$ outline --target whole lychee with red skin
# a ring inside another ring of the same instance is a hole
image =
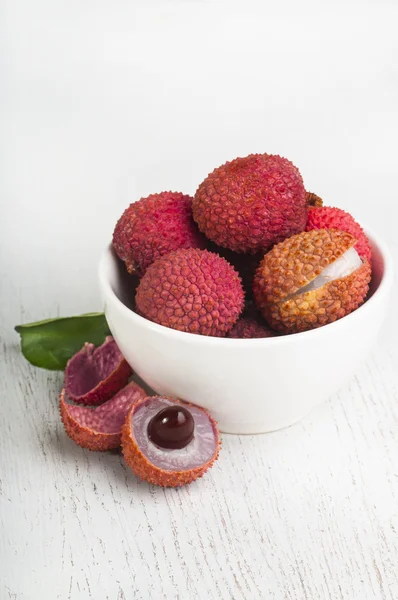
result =
[[[247,315],[240,318],[227,335],[228,338],[241,339],[268,338],[277,336],[278,334],[270,328],[267,324],[252,316]]]
[[[125,262],[128,272],[142,276],[150,264],[165,254],[180,248],[204,248],[206,241],[198,230],[192,216],[192,197],[178,192],[163,192],[157,194],[153,194],[130,205],[117,222],[113,236],[113,247],[120,258]]]
[[[122,449],[125,461],[138,477],[155,485],[166,487],[177,487],[190,483],[203,475],[217,459],[220,447],[220,438],[216,423],[206,410],[198,406],[163,396],[146,397],[133,406],[122,429]]]
[[[306,231],[310,231],[316,229],[337,229],[350,233],[357,241],[354,247],[360,256],[370,261],[371,259],[371,247],[368,239],[362,228],[356,220],[348,213],[342,209],[328,206],[318,207],[314,206],[309,209],[306,227]]]
[[[185,332],[211,336],[224,337],[237,321],[244,305],[244,293],[239,275],[227,261],[219,256],[206,250],[189,249],[172,252],[156,261],[148,268],[137,289],[136,298],[137,311],[146,318],[158,324]]]
[[[237,158],[215,169],[199,186],[193,201],[193,216],[201,231],[211,240],[219,245],[237,252],[255,253],[268,248],[274,244],[298,232],[304,230],[307,218],[307,210],[306,193],[301,175],[296,167],[288,160],[279,156],[264,154],[253,154],[243,158]]]
[[[272,328],[283,333],[296,333],[325,325],[343,317],[355,310],[365,301],[371,277],[371,267],[367,258],[361,259],[354,247],[356,239],[347,232],[336,230],[320,230],[300,233],[274,246],[272,250],[265,255],[257,270],[254,280],[253,290],[256,306]]]

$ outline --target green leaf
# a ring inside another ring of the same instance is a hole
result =
[[[63,370],[68,360],[83,347],[85,342],[90,342],[97,346],[102,344],[110,332],[104,313],[91,313],[78,316],[52,319],[16,326],[15,330],[21,335],[21,347],[23,355],[32,364],[39,367],[52,370]]]

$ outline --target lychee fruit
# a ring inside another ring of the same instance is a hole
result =
[[[121,430],[127,415],[133,405],[146,396],[146,392],[135,382],[131,382],[117,393],[114,397],[103,404],[94,408],[69,404],[66,400],[66,392],[62,390],[60,398],[60,413],[66,432],[70,438],[83,448],[96,451],[104,451],[117,448],[121,445]]]
[[[200,233],[192,217],[192,197],[178,192],[163,192],[157,194],[153,194],[132,204],[126,209],[116,225],[113,236],[113,247],[120,258],[124,261],[129,272],[142,276],[150,264],[162,256],[174,250],[181,248],[204,248],[206,241]]]
[[[263,338],[274,337],[278,335],[275,331],[271,330],[269,326],[253,316],[246,315],[240,318],[227,335],[228,338],[244,339]]]
[[[359,223],[348,213],[341,209],[333,207],[324,206],[310,208],[308,215],[306,227],[306,231],[310,231],[316,229],[336,229],[348,232],[355,237],[357,241],[354,247],[361,258],[366,258],[369,262],[371,259],[371,247],[368,239]]]
[[[306,201],[308,206],[312,206],[321,207],[323,206],[323,199],[314,193],[310,192],[306,192]]]
[[[165,487],[175,487],[187,484],[202,476],[212,465],[218,456],[220,445],[220,438],[216,423],[206,410],[194,405],[162,396],[155,396],[143,399],[131,408],[122,430],[122,450],[126,462],[137,476],[153,484]]]
[[[354,247],[356,239],[347,232],[335,230],[314,230],[295,235],[277,245],[265,255],[255,275],[253,289],[256,305],[271,327],[283,333],[295,333],[315,328],[330,323],[347,315],[363,303],[368,292],[371,275],[371,267],[367,258],[361,259]]]
[[[217,245],[212,242],[209,242],[206,249],[219,255],[224,258],[233,266],[240,276],[244,290],[246,299],[248,299],[252,297],[253,278],[260,261],[263,258],[264,252],[260,252],[255,254],[239,253]]]
[[[306,194],[302,178],[297,168],[287,159],[275,155],[261,154],[254,154],[243,158],[238,158],[217,168],[200,184],[193,201],[193,215],[201,231],[211,240],[217,244],[237,252],[255,253],[265,249],[293,234],[304,230],[307,216]]]
[[[76,403],[88,405],[98,405],[108,400],[126,384],[133,371],[120,351],[113,337],[108,336],[103,344],[96,348],[92,343],[86,343],[81,350],[72,357],[67,363],[64,374],[64,387],[67,396]]]
[[[161,325],[186,332],[210,336],[224,337],[238,319],[244,304],[244,294],[241,281],[236,271],[226,260],[217,255],[206,250],[188,249],[173,252],[159,259],[148,268],[137,289],[136,298],[137,311],[146,318]]]

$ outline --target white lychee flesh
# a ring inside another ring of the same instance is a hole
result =
[[[319,275],[309,283],[298,290],[295,295],[302,294],[322,287],[330,282],[350,275],[362,265],[362,261],[357,252],[353,247],[351,247],[337,259],[325,267]]]

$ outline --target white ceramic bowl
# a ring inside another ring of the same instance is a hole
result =
[[[132,301],[131,279],[109,245],[101,260],[99,272],[100,282],[105,303],[105,314],[113,335],[126,359],[141,378],[158,393],[177,397],[207,408],[217,420],[222,432],[245,434],[268,432],[289,426],[303,417],[314,407],[328,398],[351,377],[371,348],[385,315],[393,278],[391,260],[388,250],[377,236],[369,234],[373,249],[373,276],[371,294],[367,302],[354,312],[339,321],[308,332],[266,339],[226,339],[184,333],[155,324],[133,312],[129,307]]]

